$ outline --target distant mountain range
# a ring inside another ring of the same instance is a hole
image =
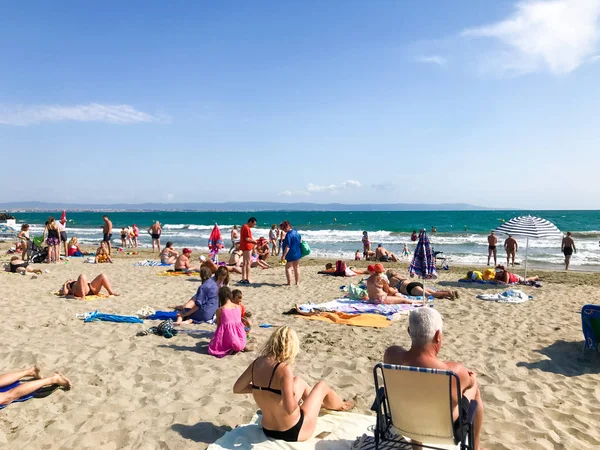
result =
[[[154,203],[132,204],[77,204],[42,202],[11,202],[7,203],[0,203],[0,210],[13,211],[53,211],[66,209],[70,211],[446,211],[483,210],[492,209],[463,203],[425,204],[395,203],[391,204],[354,204],[332,203],[325,204],[311,203],[247,202],[201,203]]]

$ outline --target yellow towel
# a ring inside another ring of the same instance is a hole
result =
[[[89,301],[101,299],[105,299],[111,297],[110,295],[99,293],[100,294],[92,295],[87,295],[84,299],[85,301]],[[61,296],[59,292],[57,291],[52,293],[57,296]],[[79,297],[76,299],[80,299]]]
[[[332,323],[343,324],[355,326],[370,327],[382,328],[390,326],[392,322],[382,315],[374,314],[350,314],[338,312],[323,312],[311,315],[298,315],[297,317],[313,320],[318,320]]]
[[[174,272],[164,271],[166,272],[161,272],[156,274],[156,275],[161,276],[187,276],[191,275],[191,273],[185,272]]]

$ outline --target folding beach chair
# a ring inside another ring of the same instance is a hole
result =
[[[600,342],[600,305],[587,304],[583,307],[581,312],[582,320],[582,327],[585,340],[582,353],[584,356],[586,349],[595,349],[597,353]]]
[[[463,450],[474,449],[474,436],[473,423],[478,404],[475,400],[470,401],[466,416],[461,413],[456,427],[453,419],[452,396],[452,385],[461,393],[459,376],[452,371],[378,363],[373,369],[376,393],[375,405],[377,416],[375,435],[375,446],[376,450],[388,440],[406,444],[405,438],[410,439],[412,445],[426,448],[441,449],[433,445],[457,447]],[[380,386],[380,377],[384,384]]]

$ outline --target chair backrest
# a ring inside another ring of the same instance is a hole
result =
[[[585,341],[585,348],[596,348],[600,342],[600,305],[587,304],[583,307],[581,312],[582,318],[582,325]]]
[[[455,445],[453,422],[452,394],[451,387],[454,382],[460,393],[460,383],[457,375],[452,371],[383,364],[382,369],[383,378],[391,416],[392,425],[404,436],[423,443],[438,445]]]

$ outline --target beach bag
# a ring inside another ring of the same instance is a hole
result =
[[[334,276],[345,276],[347,267],[345,262],[342,260],[337,260],[336,263],[335,269]]]
[[[307,242],[303,240],[301,240],[301,245],[300,243],[301,249],[301,253],[302,257],[308,256],[311,252],[311,250]]]
[[[368,294],[367,290],[358,286],[353,284],[349,284],[348,289],[348,296],[350,299],[359,300],[368,300]]]

